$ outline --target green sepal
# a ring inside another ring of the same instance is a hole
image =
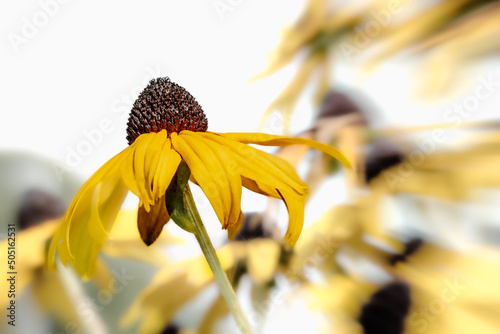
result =
[[[171,219],[180,227],[190,233],[194,233],[195,227],[190,214],[186,211],[186,207],[184,199],[184,192],[186,191],[187,183],[190,177],[190,170],[187,164],[182,160],[165,194],[165,201],[166,207]]]

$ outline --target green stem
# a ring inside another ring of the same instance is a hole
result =
[[[216,281],[227,304],[240,330],[244,334],[250,334],[252,331],[242,311],[233,289],[224,270],[223,269],[219,260],[195,205],[189,186],[187,184],[183,195],[185,209],[190,217],[194,227],[194,234],[211,269]]]

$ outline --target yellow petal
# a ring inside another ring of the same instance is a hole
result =
[[[150,145],[148,149],[145,163],[146,165],[146,177],[148,189],[150,189],[152,197],[155,204],[159,197],[163,197],[165,193],[159,193],[159,187],[154,188],[155,180],[155,176],[159,175],[158,173],[159,165],[159,161],[163,154],[165,145],[167,148],[170,141],[171,140],[167,140],[167,134],[166,130],[162,130],[157,133],[153,133],[154,139]]]
[[[151,176],[150,169],[154,169],[156,171],[156,165],[152,166],[153,161],[158,154],[159,149],[158,146],[163,143],[158,140],[159,139],[156,133],[146,133],[148,134],[143,134],[139,137],[145,138],[135,147],[134,158],[134,176],[137,183],[140,195],[139,196],[143,202],[145,210],[149,212],[150,206],[155,203],[151,190],[152,180],[148,178]]]
[[[236,223],[228,227],[228,238],[231,240],[233,240],[236,235],[239,231],[241,227],[243,222],[244,216],[242,212],[240,212],[240,214]]]
[[[129,148],[127,148],[104,164],[82,187],[74,198],[55,235],[50,246],[48,258],[49,266],[54,266],[55,253],[58,248],[60,258],[64,264],[70,262],[78,273],[87,278],[91,275],[100,249],[105,241],[128,190],[122,182],[120,173],[118,171],[123,160]]]
[[[123,181],[126,186],[132,193],[140,198],[141,196],[134,172],[134,160],[135,150],[138,145],[146,138],[140,135],[128,148],[122,152],[123,158],[120,168],[120,172],[122,176]]]
[[[285,239],[292,245],[296,243],[299,237],[302,230],[304,219],[304,213],[305,197],[293,191],[285,190],[281,190],[280,193],[285,204],[287,208],[289,216],[289,223],[287,231],[285,235]]]
[[[167,135],[167,131],[163,130],[157,133],[148,133],[140,135],[129,148],[124,158],[121,168],[121,173],[125,184],[140,200],[140,205],[143,205],[146,211],[164,194],[172,178],[176,171],[181,159],[179,155],[171,147],[171,142]]]
[[[254,192],[262,195],[279,199],[281,199],[281,197],[279,193],[275,188],[268,186],[264,184],[248,178],[244,177],[242,177],[242,185],[246,188]]]
[[[287,207],[289,214],[289,226],[285,238],[293,245],[297,240],[301,232],[303,224],[305,195],[308,190],[307,186],[299,179],[294,170],[286,161],[265,152],[260,151],[249,146],[213,133],[199,133],[199,135],[225,146],[231,149],[232,154],[240,165],[243,185],[249,189],[264,194],[283,199]]]
[[[283,146],[301,144],[317,149],[337,159],[347,168],[351,168],[351,164],[343,154],[338,150],[328,145],[315,141],[303,138],[298,138],[258,133],[217,133],[216,135],[246,144],[256,144],[266,146]]]
[[[310,148],[304,145],[291,145],[284,147],[280,148],[276,153],[276,157],[277,156],[283,159],[288,162],[296,169],[303,160]],[[300,134],[300,137],[312,139],[314,134],[312,130],[308,130]]]
[[[174,176],[181,161],[181,157],[172,147],[170,139],[166,139],[164,144],[159,154],[158,166],[154,178],[154,183],[153,188],[155,193],[159,196],[163,196],[165,193],[173,177]]]
[[[211,203],[224,229],[237,223],[241,212],[241,195],[242,187],[239,166],[225,147],[209,141],[198,135],[190,131],[182,131],[178,137],[175,133],[171,136],[173,146],[181,155],[188,165],[194,177]]]
[[[224,146],[231,150],[232,155],[240,166],[242,176],[255,181],[261,185],[265,185],[273,189],[278,188],[286,188],[290,187],[301,193],[307,193],[307,185],[300,180],[295,171],[288,162],[271,154],[259,150],[252,147],[219,135],[206,132],[198,134]],[[269,188],[268,191],[261,189],[267,192],[277,193]]]

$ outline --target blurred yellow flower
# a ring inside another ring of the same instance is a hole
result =
[[[276,146],[303,144],[320,150],[336,158],[346,166],[351,166],[346,158],[335,148],[311,140],[256,133],[217,133],[207,132],[207,120],[199,104],[185,89],[165,77],[151,81],[135,103],[130,116],[127,129],[129,146],[106,163],[85,183],[73,200],[50,246],[49,264],[53,264],[57,248],[63,264],[71,263],[79,274],[89,278],[100,249],[107,237],[122,203],[129,190],[139,197],[138,225],[140,234],[144,242],[149,245],[154,242],[169,219],[165,203],[165,193],[182,159],[186,162],[191,171],[191,180],[200,186],[212,205],[224,229],[228,229],[231,238],[241,226],[243,216],[240,207],[242,186],[261,194],[283,200],[289,212],[289,226],[285,237],[291,245],[296,242],[302,230],[304,211],[304,196],[308,190],[307,185],[301,181],[291,166],[283,160],[244,144]]]
[[[498,1],[448,0],[435,1],[431,4],[413,0],[392,1],[388,0],[360,1],[308,0],[301,16],[293,25],[284,29],[281,39],[275,49],[269,53],[267,68],[253,78],[253,80],[272,75],[296,58],[301,62],[300,67],[289,83],[271,103],[263,115],[262,123],[276,110],[283,115],[284,133],[288,131],[292,113],[300,96],[311,81],[315,81],[314,103],[320,102],[334,83],[339,65],[347,65],[365,75],[380,68],[381,63],[396,55],[416,55],[420,57],[422,66],[416,73],[418,93],[426,98],[455,89],[465,80],[457,80],[458,76],[479,59],[493,55],[500,49],[500,43],[498,39],[500,5]]]
[[[81,320],[76,309],[76,302],[74,294],[66,290],[64,282],[66,277],[60,271],[44,270],[47,262],[47,248],[61,219],[56,219],[39,222],[34,222],[38,225],[22,229],[17,234],[16,239],[18,245],[30,245],[27,249],[17,253],[16,267],[18,275],[16,294],[22,297],[27,287],[31,287],[37,302],[44,311],[54,316],[59,323],[64,324],[69,322],[79,324]],[[135,221],[137,216],[137,210],[122,210],[118,215],[113,229],[110,233],[109,241],[103,247],[103,253],[112,258],[125,258],[137,260],[153,265],[164,265],[169,262],[159,247],[146,248],[135,238],[131,238],[132,232],[136,233]],[[103,259],[98,258],[95,273],[92,278],[95,283],[101,287],[109,287],[114,279],[112,271]],[[0,259],[7,263],[7,257],[8,239],[0,241],[0,248],[1,252]],[[165,233],[158,242],[158,246],[170,243],[179,243],[179,240]],[[0,307],[6,306],[9,302],[8,293],[0,295]],[[0,287],[3,291],[8,291],[7,280],[2,280]]]
[[[149,286],[141,292],[136,300],[122,318],[121,323],[122,327],[130,327],[136,322],[140,322],[138,333],[156,333],[171,323],[176,314],[191,301],[204,291],[209,285],[214,283],[214,277],[203,256],[198,256],[164,268],[156,274]],[[261,292],[265,295],[269,289],[273,278],[278,269],[281,251],[281,245],[272,239],[266,238],[258,238],[250,241],[231,242],[217,250],[217,255],[221,262],[222,268],[228,275],[233,285],[236,289],[243,274],[248,273],[252,281],[252,292]],[[210,307],[199,326],[198,333],[214,333],[214,326],[217,321],[228,315],[230,311],[221,295]],[[158,296],[168,296],[168,298],[158,298]]]

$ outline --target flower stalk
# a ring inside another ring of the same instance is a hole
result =
[[[183,229],[194,234],[207,261],[221,292],[229,308],[231,313],[237,324],[242,334],[251,334],[252,330],[240,306],[234,291],[224,270],[223,269],[196,207],[193,197],[188,184],[190,173],[188,166],[182,161],[166,193],[166,206],[172,220]]]

